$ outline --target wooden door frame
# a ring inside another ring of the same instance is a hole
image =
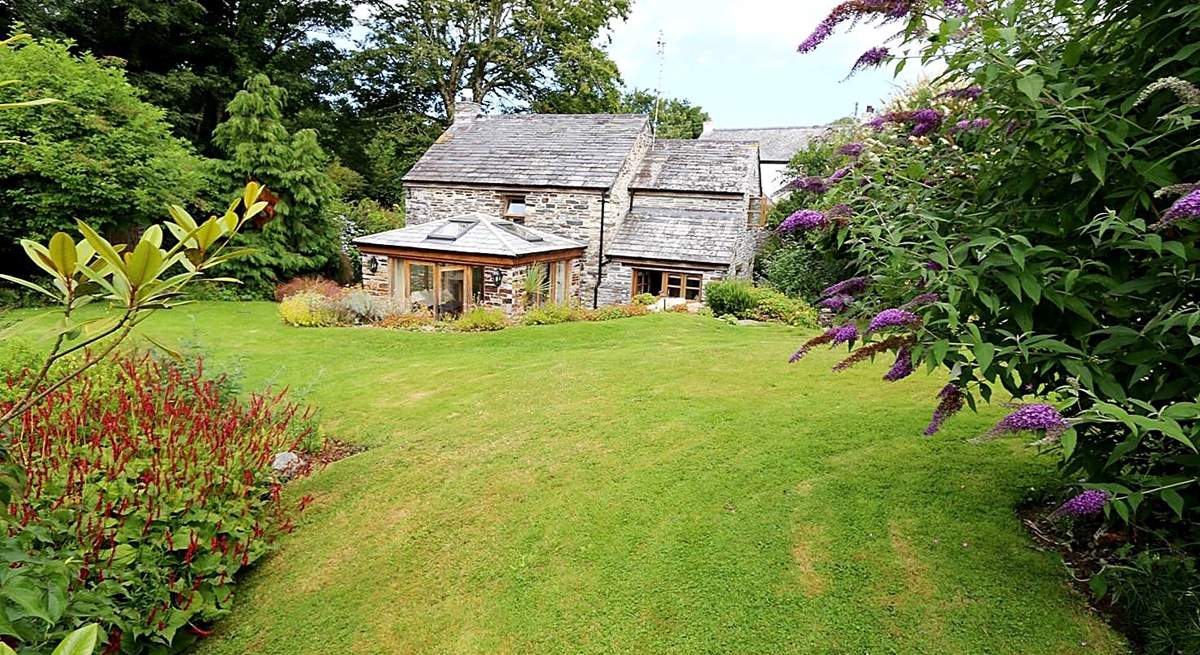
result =
[[[413,259],[399,259],[403,266],[403,290],[402,301],[406,303],[411,307],[411,278],[411,265],[427,266],[432,269],[432,286],[433,300],[432,307],[435,317],[439,314],[440,299],[442,288],[441,275],[443,270],[460,270],[464,272],[463,291],[463,311],[465,312],[473,307],[473,277],[470,270],[477,266],[473,264],[455,264]]]

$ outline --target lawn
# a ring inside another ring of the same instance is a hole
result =
[[[674,315],[510,330],[487,334],[421,334],[361,328],[303,329],[282,327],[268,303],[208,303],[162,313],[147,325],[157,337],[202,344],[214,367],[241,366],[248,387],[286,383],[319,406],[327,433],[371,448],[291,486],[316,498],[297,531],[242,585],[236,611],[200,649],[203,655],[257,653],[1120,653],[1124,646],[1072,590],[1056,554],[1035,551],[1012,510],[1031,489],[1053,481],[1053,467],[1014,439],[973,446],[965,440],[986,430],[1002,411],[961,415],[934,439],[920,437],[941,380],[922,376],[890,385],[879,380],[889,361],[835,375],[828,371],[837,355],[821,351],[792,366],[785,361],[804,333],[787,327],[733,327],[711,319]]]

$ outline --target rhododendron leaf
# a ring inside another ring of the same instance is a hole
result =
[[[74,275],[77,255],[74,242],[68,234],[60,231],[54,234],[51,238],[47,249],[50,257],[56,269],[65,279]]]
[[[44,295],[56,301],[62,300],[57,296],[44,288],[34,283],[5,274],[0,274],[0,279],[22,286]]]
[[[99,625],[93,623],[73,631],[52,651],[51,655],[92,655],[99,640]]]

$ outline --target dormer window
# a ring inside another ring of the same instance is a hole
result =
[[[526,197],[522,195],[518,196],[507,196],[503,198],[503,217],[518,224],[524,224],[527,211]]]

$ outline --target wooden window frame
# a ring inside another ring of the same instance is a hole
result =
[[[432,275],[433,311],[436,317],[439,312],[440,301],[442,289],[441,274],[443,270],[464,270],[463,311],[466,312],[474,306],[474,283],[471,269],[476,268],[474,264],[458,264],[412,259],[396,259],[404,264],[397,269],[403,271],[403,294],[400,299],[411,312],[412,304],[411,269],[413,265],[432,267]],[[486,285],[486,272],[484,279]]]
[[[630,300],[642,293],[649,293],[649,291],[639,291],[639,278],[644,275],[650,275],[659,274],[661,283],[660,287],[661,291],[656,297],[661,298],[670,298],[684,300],[688,302],[701,301],[703,297],[703,274],[684,271],[673,271],[632,267]],[[690,287],[689,282],[694,280],[696,294],[696,298],[687,298],[687,292]],[[681,295],[675,296],[670,294],[671,288],[678,288]],[[677,277],[679,280],[677,284],[670,284],[671,277]]]
[[[502,196],[503,206],[501,216],[505,219],[523,225],[528,215],[528,196],[523,194],[512,194]],[[525,208],[525,212],[518,214],[512,213],[508,210],[514,200],[518,200]]]

